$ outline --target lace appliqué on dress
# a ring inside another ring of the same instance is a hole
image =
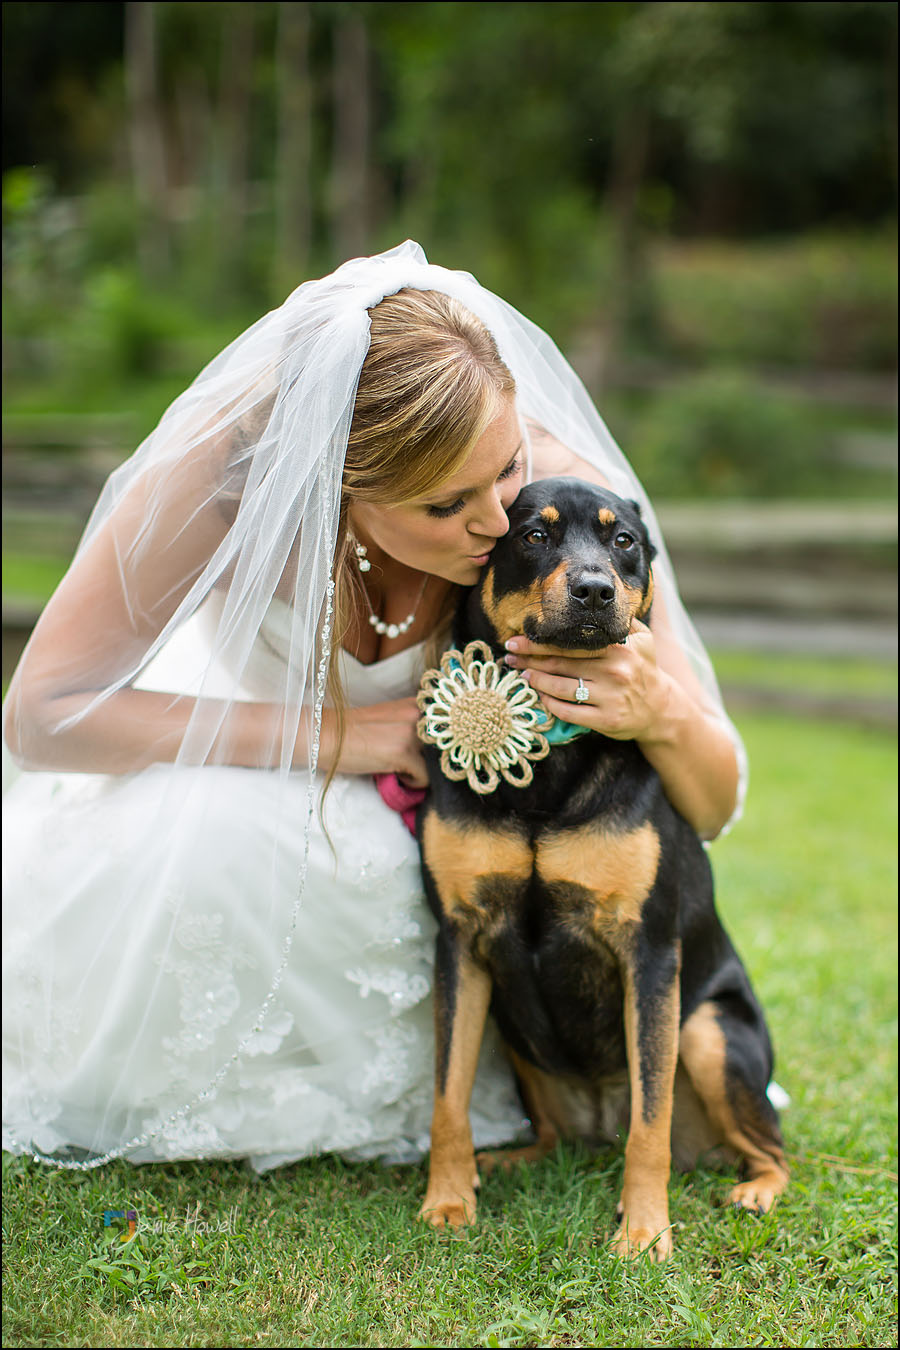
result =
[[[359,968],[345,972],[345,977],[351,982],[359,986],[360,997],[368,998],[373,991],[384,994],[388,999],[391,1008],[395,1013],[403,1012],[413,1007],[427,997],[430,992],[430,981],[418,973],[410,975],[400,967],[391,967],[384,970],[365,970]]]
[[[162,1043],[167,1067],[174,1081],[185,1081],[193,1074],[188,1063],[190,1056],[208,1049],[213,1045],[218,1032],[232,1020],[241,1005],[241,995],[234,971],[254,967],[255,963],[241,948],[223,939],[225,917],[222,913],[206,914],[191,913],[186,904],[175,927],[175,939],[185,955],[169,952],[157,959],[162,972],[176,977],[179,989],[179,1011],[183,1026],[177,1035],[164,1037]],[[177,910],[182,897],[173,892],[167,900],[167,908]],[[265,1027],[263,1033],[277,1036],[279,1044],[283,1034],[275,1027]],[[270,1052],[262,1042],[252,1053]]]

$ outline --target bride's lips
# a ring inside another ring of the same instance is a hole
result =
[[[474,562],[477,565],[482,566],[487,563],[493,550],[493,545],[492,548],[479,555],[470,555],[470,560]]]

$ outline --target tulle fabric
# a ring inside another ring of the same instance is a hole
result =
[[[376,1055],[375,1033],[416,1032],[417,1056],[426,1037],[429,919],[424,910],[413,841],[367,781],[336,780],[326,811],[337,861],[317,820],[322,781],[316,767],[332,637],[333,569],[343,463],[360,368],[369,346],[369,306],[405,287],[440,290],[457,298],[487,324],[515,380],[518,412],[596,469],[616,492],[639,501],[657,549],[656,584],[668,621],[711,706],[726,721],[707,654],[683,609],[651,504],[573,371],[547,335],[467,274],[429,265],[419,246],[409,241],[377,257],[351,260],[328,277],[306,283],[222,352],[167,411],[157,428],[105,485],[71,567],[22,657],[3,712],[7,739],[24,769],[5,800],[7,957],[4,996],[5,1077],[12,1087],[5,1114],[4,1146],[45,1156],[77,1145],[82,1168],[116,1157],[299,1154],[324,1148],[381,1148],[389,1134],[403,1153],[421,1147],[420,1067],[393,1082],[394,1123],[363,1140],[315,1124],[342,1072],[348,1089],[340,1099],[358,1125],[364,1113],[351,1066]],[[349,999],[347,972],[396,920],[401,928],[396,966],[422,995],[393,1020],[391,997],[363,975]],[[352,881],[358,849],[378,851],[384,906],[374,904],[375,886]],[[278,1077],[289,1107],[279,1115],[254,1066],[282,1062],[296,1078]],[[519,1117],[509,1097],[485,1117],[487,1133],[514,1133]],[[233,767],[250,718],[257,763]],[[133,740],[140,743],[146,767],[122,773]],[[508,1094],[509,1075],[497,1068],[492,1086]]]

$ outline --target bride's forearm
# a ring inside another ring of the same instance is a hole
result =
[[[668,799],[705,840],[715,838],[733,814],[737,799],[739,772],[736,748],[724,722],[701,709],[672,676],[663,676],[667,687],[662,711],[654,723],[652,736],[638,738],[643,755],[658,772]]]
[[[281,704],[205,699],[126,687],[101,700],[94,691],[39,696],[32,690],[27,697],[13,686],[7,703],[5,737],[10,753],[21,768],[32,771],[120,774],[135,772],[157,763],[212,764],[261,769],[277,768],[286,758],[293,769],[308,766],[316,733],[312,709],[306,706],[287,712]],[[425,782],[424,768],[414,732],[418,713],[413,698],[344,712],[342,732],[336,711],[324,708],[318,735],[317,767],[357,775],[396,771],[417,782]]]
[[[209,763],[268,769],[280,763],[282,712],[280,705],[231,702],[125,688],[99,701],[95,692],[70,693],[53,697],[16,697],[14,692],[8,701],[4,734],[10,753],[21,768],[33,771],[122,774],[138,771],[155,763]]]

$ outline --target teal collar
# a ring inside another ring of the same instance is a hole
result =
[[[590,728],[560,720],[556,718],[549,730],[543,733],[551,746],[566,744],[590,732]]]

